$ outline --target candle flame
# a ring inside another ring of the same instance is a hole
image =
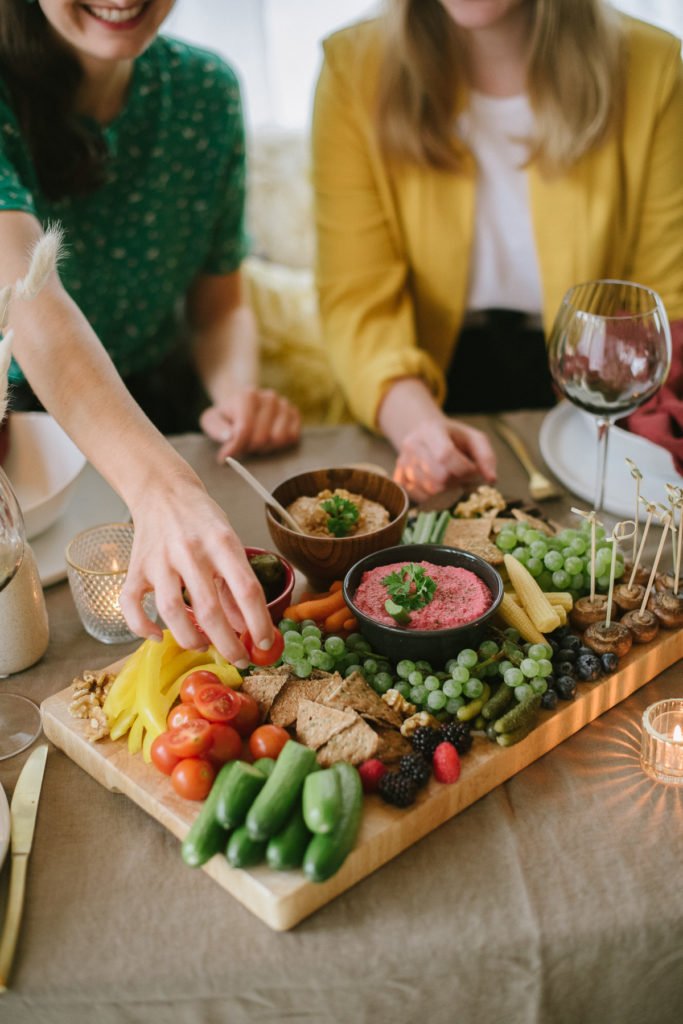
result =
[[[679,724],[676,724],[674,728],[673,735],[673,740],[676,742],[683,742],[683,730]]]

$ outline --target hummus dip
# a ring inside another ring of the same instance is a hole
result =
[[[305,533],[315,536],[328,538],[337,536],[328,530],[329,514],[322,507],[322,502],[337,497],[347,500],[358,508],[358,518],[345,536],[356,536],[373,532],[389,524],[390,518],[388,510],[379,503],[350,492],[342,488],[338,488],[333,491],[325,489],[314,496],[301,496],[287,506],[287,510],[297,522]]]
[[[410,620],[403,628],[410,630],[437,630],[455,627],[469,623],[485,613],[493,602],[492,594],[484,582],[473,572],[460,567],[435,565],[426,561],[416,563],[438,584],[432,600],[421,608],[410,612]],[[400,562],[377,567],[364,573],[353,599],[358,609],[373,619],[386,625],[397,627],[397,623],[385,610],[385,601],[391,596],[382,581],[390,574],[406,568],[410,562]]]

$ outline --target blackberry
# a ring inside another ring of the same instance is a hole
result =
[[[434,751],[442,739],[442,734],[441,730],[428,726],[419,726],[413,734],[411,740],[414,751],[421,754],[427,761],[431,761]]]
[[[399,774],[403,775],[413,780],[419,788],[427,784],[431,774],[431,768],[422,755],[416,752],[402,756],[399,763]]]
[[[452,744],[460,755],[467,753],[472,746],[473,740],[468,726],[464,723],[454,721],[443,726],[441,732],[441,739]]]
[[[389,772],[381,778],[378,788],[378,793],[385,802],[401,808],[410,806],[415,800],[418,787],[416,782],[411,778],[399,772]]]

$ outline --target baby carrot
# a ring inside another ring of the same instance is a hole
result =
[[[330,593],[334,593],[340,591],[341,591],[343,585],[343,581],[339,580],[335,580],[329,587]]]
[[[327,632],[334,632],[339,629],[345,628],[345,623],[350,617],[349,609],[344,604],[344,606],[326,617],[324,621],[324,627]]]
[[[321,598],[303,601],[289,607],[286,611],[286,616],[296,621],[300,621],[308,618],[318,621],[326,618],[333,613],[345,607],[344,598],[342,591],[338,591]]]
[[[358,628],[358,621],[355,616],[351,616],[343,622],[343,631],[350,633],[356,631]]]

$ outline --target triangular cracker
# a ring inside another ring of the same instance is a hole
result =
[[[380,729],[378,735],[379,742],[376,755],[381,761],[389,763],[397,761],[404,755],[412,752],[412,747],[410,741],[399,732],[393,729]]]
[[[317,759],[319,764],[324,767],[328,767],[338,761],[345,761],[355,765],[375,756],[379,742],[377,734],[357,715],[353,724],[335,735],[317,751]]]
[[[269,669],[246,676],[243,681],[242,690],[257,701],[261,718],[265,720],[274,701],[287,682],[290,676],[290,670],[288,666],[282,666]]]
[[[309,678],[301,679],[291,676],[286,686],[279,692],[270,709],[269,719],[273,724],[286,728],[294,724],[297,720],[299,704],[303,700],[316,700],[322,689],[332,681],[342,680],[338,674],[330,675],[329,673],[314,669]]]
[[[448,524],[443,539],[443,544],[457,548],[479,556],[491,564],[495,565],[503,563],[503,554],[489,539],[493,519],[487,518],[470,520],[453,518]]]
[[[349,676],[339,680],[336,684],[331,681],[318,695],[316,699],[321,703],[344,710],[351,709],[356,710],[361,716],[399,729],[403,721],[399,714],[377,695],[360,673],[354,672]]]
[[[355,712],[337,710],[307,699],[302,699],[299,704],[296,722],[296,737],[299,742],[312,749],[316,750],[322,746],[334,736],[354,724],[358,717]]]

